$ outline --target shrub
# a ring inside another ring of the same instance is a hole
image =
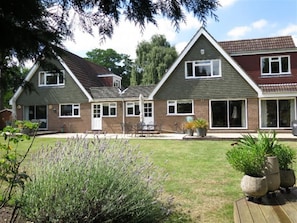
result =
[[[273,151],[273,154],[278,157],[279,165],[280,169],[285,170],[291,169],[293,164],[295,161],[296,157],[296,153],[291,147],[284,145],[280,145],[276,147],[275,147]]]
[[[172,199],[165,200],[162,194],[161,182],[165,179],[161,171],[156,168],[150,160],[128,144],[127,141],[118,139],[116,140],[101,139],[94,137],[93,139],[79,138],[74,138],[68,139],[66,143],[57,143],[54,148],[45,148],[41,149],[33,161],[32,181],[27,183],[22,200],[23,205],[22,212],[27,219],[34,222],[153,222],[159,222],[167,218],[172,206]]]

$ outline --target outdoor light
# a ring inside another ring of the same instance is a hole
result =
[[[201,55],[204,55],[205,51],[206,50],[202,49],[200,51]]]

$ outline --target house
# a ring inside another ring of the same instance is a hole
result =
[[[218,42],[202,27],[190,41],[178,58],[156,87],[149,97],[154,100],[156,121],[163,121],[163,128],[175,130],[176,126],[180,127],[186,116],[205,118],[209,121],[209,131],[216,132],[227,131],[246,132],[255,131],[259,129],[274,129],[280,131],[288,131],[291,127],[291,123],[296,117],[297,75],[297,49],[291,37],[287,36],[283,37],[268,38],[221,42]]]
[[[53,58],[45,58],[55,65],[57,69],[49,69],[40,62],[35,64],[25,79],[35,85],[35,91],[29,94],[20,87],[11,100],[15,117],[21,119],[37,120],[42,123],[40,128],[44,130],[74,132],[101,131],[112,133],[130,132],[141,121],[151,128],[162,127],[162,131],[171,132],[181,132],[183,124],[188,117],[205,118],[209,123],[209,131],[216,132],[254,132],[259,129],[274,129],[278,131],[291,131],[292,122],[296,117],[297,73],[297,49],[291,36],[218,42],[202,27],[194,36],[158,84],[149,86],[133,86],[121,90],[121,77],[112,73],[107,69],[85,60],[67,51],[63,50]]]
[[[12,124],[11,123],[11,120],[12,116],[11,118],[12,113],[11,109],[10,109],[4,108],[6,109],[0,110],[0,130],[1,130],[8,125]]]

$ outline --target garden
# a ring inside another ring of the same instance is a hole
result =
[[[71,222],[109,222],[107,219],[116,219],[110,222],[121,222],[117,219],[123,219],[122,223],[134,218],[131,222],[233,222],[233,201],[245,197],[239,185],[243,174],[231,167],[226,158],[226,153],[232,147],[233,141],[213,141],[207,140],[195,141],[132,139],[128,141],[120,139],[86,139],[82,138],[64,139],[40,138],[36,137],[29,153],[21,165],[19,172],[28,174],[28,178],[24,177],[24,185],[20,183],[20,187],[24,192],[19,200],[12,198],[5,206],[13,206],[16,202],[19,206],[19,213],[35,222],[62,222],[74,216]],[[19,142],[18,150],[21,154],[25,154],[31,142],[32,139]],[[295,149],[297,142],[282,142]],[[101,220],[96,213],[99,209],[101,214]],[[4,138],[1,138],[0,143],[5,144]],[[9,151],[13,151],[12,144]],[[293,168],[297,169],[295,162]],[[59,220],[56,216],[61,216]]]

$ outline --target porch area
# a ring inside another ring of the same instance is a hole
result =
[[[244,197],[234,202],[234,223],[263,223],[267,222],[272,223],[297,223],[297,187],[292,187],[289,193],[285,191],[278,191],[275,196],[266,196],[262,198],[261,202],[247,201]]]

